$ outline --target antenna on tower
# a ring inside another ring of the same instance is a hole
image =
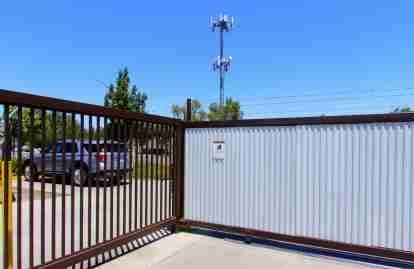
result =
[[[212,65],[213,71],[219,71],[220,99],[219,100],[220,107],[224,107],[224,77],[225,73],[230,71],[230,68],[232,60],[232,56],[226,57],[224,55],[224,31],[229,32],[233,28],[234,22],[234,18],[230,16],[221,14],[218,18],[210,17],[210,26],[213,32],[218,28],[220,32],[220,53],[218,57],[214,61]]]

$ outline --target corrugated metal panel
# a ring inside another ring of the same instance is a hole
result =
[[[387,124],[323,125],[282,127],[255,127],[186,129],[185,176],[185,218],[195,220],[262,230],[278,233],[318,238],[369,246],[377,246],[410,251],[414,251],[414,123],[391,123]],[[213,148],[211,143],[215,140],[225,140],[225,160],[213,160]]]

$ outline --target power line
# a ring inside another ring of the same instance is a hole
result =
[[[389,92],[404,91],[412,91],[414,88],[393,88],[391,89],[370,89],[365,95],[347,96],[333,96],[340,94],[345,94],[356,90],[343,90],[319,94],[306,93],[302,95],[274,96],[261,97],[267,99],[287,99],[287,101],[275,102],[249,103],[241,105],[245,116],[254,115],[275,114],[280,114],[281,112],[272,111],[268,112],[263,111],[250,113],[245,110],[251,107],[258,107],[262,106],[264,108],[268,106],[277,105],[300,104],[306,104],[326,102],[324,105],[324,110],[329,110],[328,112],[324,111],[323,114],[330,113],[331,111],[338,110],[338,105],[342,105],[346,104],[353,105],[365,105],[361,108],[373,107],[363,103],[367,98],[380,99],[398,97],[407,97],[414,96],[414,93],[406,93],[374,95],[368,93],[377,93],[385,91]],[[294,112],[299,113],[309,113],[302,110],[284,110],[285,113],[290,113]],[[391,111],[392,107],[396,107],[401,104],[393,104],[389,106]],[[292,98],[302,98],[302,100],[288,100]],[[321,98],[316,98],[308,99],[311,97],[323,97]],[[315,112],[309,112],[312,114],[318,114]],[[339,101],[341,103],[332,103]],[[382,108],[387,105],[381,105]],[[169,112],[162,112],[167,114]],[[331,106],[336,106],[332,108]]]
[[[378,95],[354,96],[350,96],[331,98],[314,99],[310,100],[298,100],[283,102],[269,102],[259,103],[241,104],[241,107],[255,106],[274,105],[294,104],[297,103],[314,103],[332,101],[348,100],[352,100],[366,98],[380,98],[397,97],[414,96],[414,94],[398,94],[394,95],[382,95],[384,96]]]
[[[400,104],[380,103],[368,103],[368,104],[362,101],[360,102],[356,102],[352,101],[354,102],[336,103],[329,103],[322,105],[324,106],[317,105],[319,106],[307,106],[308,110],[313,109],[322,109],[331,111],[332,109],[336,110],[339,108],[359,108],[376,107],[380,106],[381,107],[387,106],[392,107],[405,106]],[[307,108],[304,106],[294,106],[298,108],[299,109],[289,109],[290,107],[286,108],[289,110],[285,110],[286,106],[280,106],[278,111],[290,111],[288,112],[305,111],[303,110]],[[258,107],[259,110],[255,109],[253,113],[265,113],[268,111],[264,110],[264,111],[259,108]],[[247,110],[243,108],[243,111],[249,113],[248,111],[252,108],[247,108]],[[270,108],[270,107],[266,107],[264,106],[260,108],[264,108],[267,109]],[[271,107],[271,108],[275,109],[275,107]],[[277,112],[275,111],[274,111],[270,113]]]
[[[348,94],[351,92],[355,92],[356,90],[350,90],[352,91],[346,90],[342,90],[340,91],[330,92],[326,93],[308,94],[293,95],[283,96],[270,96],[259,98],[262,99],[267,99],[265,100],[274,99],[284,99],[297,98],[318,97],[322,97],[332,95],[339,95]],[[366,90],[368,94],[369,93],[385,91],[389,92],[402,91],[407,91],[414,90],[414,88],[394,88],[392,89],[372,89]],[[361,92],[361,89],[357,91]],[[253,96],[251,99],[254,98]]]
[[[360,111],[360,113],[363,113],[362,110],[380,110],[382,111],[387,109],[387,106],[383,106],[375,105],[374,106],[370,106],[358,107],[352,106],[336,108],[324,109],[317,109],[313,111],[305,110],[289,110],[275,111],[253,112],[244,112],[243,114],[247,116],[248,115],[260,115],[291,114],[330,114],[333,112],[340,112],[352,110],[353,111]],[[389,111],[390,112],[391,110],[391,106]]]
[[[353,89],[345,90],[331,91],[329,90],[317,93],[307,93],[295,95],[275,96],[243,96],[239,98],[235,97],[236,100],[240,102],[247,101],[251,101],[252,99],[259,100],[263,100],[284,99],[301,98],[316,97],[320,97],[336,95],[347,94],[355,92],[368,94],[371,93],[380,92],[387,91],[385,92],[406,91],[410,91],[414,90],[414,87],[408,88],[402,88],[380,89]],[[204,100],[204,102],[214,102],[216,99],[212,97]],[[246,106],[250,103],[245,103]],[[200,100],[203,100],[201,97]]]

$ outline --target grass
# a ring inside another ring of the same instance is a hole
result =
[[[170,170],[171,166],[169,165],[154,165],[148,164],[146,167],[145,165],[141,166],[139,165],[134,167],[133,171],[133,175],[138,175],[138,178],[140,178],[142,173],[144,178],[152,176],[155,180],[156,178],[163,179],[168,179],[170,176],[171,171]]]

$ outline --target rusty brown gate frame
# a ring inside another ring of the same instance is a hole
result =
[[[15,153],[16,165],[14,169],[16,173],[16,238],[12,239],[8,221],[4,222],[2,234],[4,238],[3,268],[24,268],[23,254],[28,248],[28,268],[65,268],[77,265],[83,268],[87,260],[86,267],[98,265],[98,255],[106,262],[104,254],[138,239],[164,229],[175,230],[177,219],[181,218],[183,196],[182,191],[182,176],[183,122],[179,120],[165,117],[121,110],[5,90],[0,90],[0,103],[3,107],[4,137],[2,160],[5,165],[5,178],[10,178],[9,163]],[[46,217],[45,178],[45,148],[50,145],[53,177],[51,187],[51,211],[47,215],[51,216],[51,230],[45,230]],[[28,183],[29,204],[26,209],[22,202],[23,169],[28,167],[31,176]],[[97,178],[103,178],[103,188],[100,181],[93,186],[91,176],[81,177],[80,181],[74,183],[74,171],[79,170],[82,176],[93,168]],[[34,182],[36,178],[40,181],[40,212],[34,211]],[[35,245],[34,219],[40,217],[40,247]],[[57,172],[60,168],[63,172],[61,201],[57,194]],[[28,138],[29,158],[25,161],[22,151],[22,136]],[[12,213],[10,200],[6,199],[3,207],[4,219],[8,219]],[[35,159],[36,138],[40,138],[41,156],[36,168]],[[91,196],[92,188],[96,188],[96,211],[93,219]],[[62,166],[57,167],[57,142],[61,140]],[[10,193],[11,180],[6,180],[4,192],[6,198]],[[29,238],[23,238],[22,227],[29,224]],[[81,206],[77,209],[80,215],[76,220],[76,199],[75,195],[79,195]],[[24,223],[22,214],[29,212],[29,223]],[[98,205],[103,197],[103,217],[99,217],[101,209]],[[74,155],[80,142],[80,160]],[[56,214],[58,203],[61,203],[62,215]],[[13,253],[13,247],[6,242],[15,242],[17,251]],[[94,142],[99,149],[95,150],[97,156],[92,156]],[[103,153],[103,168],[97,161]],[[40,263],[35,261],[35,256],[40,254]],[[61,227],[57,227],[58,219],[62,218]],[[13,264],[12,254],[16,257],[17,264]],[[12,147],[14,139],[17,143],[15,151]],[[70,251],[67,251],[67,243],[70,239]],[[75,239],[79,239],[79,248],[76,247]],[[51,240],[46,238],[46,233],[50,233]],[[70,176],[70,183],[66,182],[66,176]],[[67,190],[72,195],[66,199]],[[46,253],[47,243],[51,252]],[[92,258],[96,259],[94,264],[90,263]],[[36,124],[38,128],[39,133],[35,133]],[[98,159],[93,167],[94,157]],[[72,221],[68,225],[69,215]],[[57,253],[59,248],[61,245],[61,253]],[[123,142],[129,146],[122,147]],[[79,188],[75,187],[81,181]],[[96,237],[91,236],[96,231]],[[51,259],[46,258],[51,253]],[[121,182],[128,183],[121,186]]]
[[[165,136],[171,143],[171,148],[167,149],[170,158],[168,168],[169,172],[161,175],[161,181],[166,180],[172,183],[171,196],[162,198],[168,188],[161,188],[161,193],[148,188],[148,177],[144,180],[143,169],[136,176],[140,176],[140,221],[135,220],[135,226],[130,224],[127,232],[125,226],[122,234],[118,232],[116,236],[109,238],[105,236],[95,244],[89,243],[85,248],[81,247],[77,252],[73,246],[70,253],[62,253],[61,257],[56,257],[55,249],[56,245],[56,237],[51,241],[52,247],[52,260],[46,261],[44,257],[44,249],[40,250],[42,254],[41,264],[34,264],[33,253],[33,230],[31,226],[30,251],[30,268],[60,268],[81,264],[82,268],[84,261],[164,228],[169,228],[173,233],[177,226],[189,228],[193,227],[210,229],[242,235],[288,243],[347,252],[388,260],[412,263],[414,259],[414,253],[396,250],[348,244],[339,242],[327,241],[316,238],[308,238],[249,229],[242,227],[234,227],[185,219],[184,212],[184,166],[185,128],[209,128],[263,126],[284,126],[322,124],[345,124],[399,122],[409,122],[414,121],[414,113],[400,113],[342,116],[291,118],[275,119],[240,120],[209,122],[191,122],[191,100],[187,99],[187,110],[185,120],[181,120],[141,113],[137,113],[107,108],[99,106],[20,93],[0,89],[0,104],[4,105],[5,139],[5,144],[3,160],[6,164],[6,171],[11,152],[10,143],[11,138],[9,122],[9,107],[17,107],[17,131],[16,135],[18,142],[17,163],[22,164],[21,148],[22,124],[22,113],[24,109],[29,109],[30,113],[29,126],[33,128],[35,113],[41,112],[42,124],[45,128],[45,119],[47,115],[51,116],[53,126],[56,127],[56,117],[57,113],[63,116],[64,121],[63,131],[66,127],[66,117],[70,115],[73,125],[80,118],[83,126],[85,116],[89,117],[89,130],[94,128],[91,123],[91,116],[98,122],[102,118],[105,124],[107,119],[117,122],[132,122],[132,130],[129,124],[125,131],[129,138],[135,139],[135,148],[131,154],[138,156],[138,140],[143,139],[145,143],[146,149],[154,149],[157,142]],[[22,268],[22,233],[21,229],[22,223],[21,208],[22,194],[21,165],[17,167],[17,254],[17,268]],[[150,194],[151,200],[159,195],[164,204],[155,205],[156,209],[154,213],[152,206],[142,200],[143,194],[147,199]],[[7,268],[8,258],[12,250],[4,243],[4,268]],[[159,177],[158,166],[163,168],[157,157],[155,175],[153,175],[152,161],[150,168],[151,181],[154,177]],[[140,160],[141,169],[144,164],[148,168],[148,150]],[[114,190],[113,177],[119,177],[119,166],[117,166],[117,175],[111,174],[111,196]],[[6,222],[2,232],[6,240],[8,235],[8,226]],[[6,218],[11,214],[7,202],[4,206]],[[33,199],[33,180],[30,180],[30,199]],[[31,224],[33,223],[33,201],[30,208]],[[32,140],[35,134],[29,128],[28,134]],[[56,146],[56,133],[54,131],[52,141]],[[54,177],[52,195],[55,191],[56,177]],[[30,157],[33,158],[33,146],[31,141]],[[80,133],[83,142],[84,134],[82,126]],[[111,134],[115,137],[115,132],[111,126]],[[89,180],[87,187],[89,192],[91,187]],[[121,128],[119,123],[117,128],[118,134]],[[42,191],[44,191],[44,182],[42,178]],[[135,181],[135,191],[137,192],[137,181]],[[41,216],[44,220],[44,206]],[[171,179],[166,179],[165,175],[170,175]],[[144,175],[149,176],[146,168]],[[151,141],[142,138],[151,137]],[[55,223],[55,214],[51,223]],[[75,185],[71,182],[72,191]],[[143,191],[144,183],[147,192]],[[126,211],[126,203],[122,209]],[[45,137],[43,128],[42,139]],[[62,136],[65,140],[65,130]],[[57,197],[52,197],[53,203]],[[152,214],[156,215],[154,222]],[[71,223],[71,230],[75,223]],[[105,133],[105,142],[108,137]],[[62,240],[66,239],[63,233]],[[43,238],[42,249],[45,243]]]

